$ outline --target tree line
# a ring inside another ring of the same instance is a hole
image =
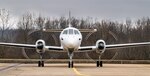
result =
[[[0,41],[3,42],[23,43],[30,44],[35,44],[36,40],[41,39],[45,40],[46,44],[47,45],[51,45],[60,46],[59,37],[60,32],[55,33],[51,32],[43,32],[43,29],[63,29],[67,27],[68,27],[69,19],[65,17],[55,18],[56,19],[44,17],[40,15],[39,16],[35,16],[34,14],[28,12],[24,14],[14,23],[11,20],[11,16],[9,11],[5,9],[0,9]],[[71,17],[71,23],[73,27],[80,29],[97,29],[97,32],[96,32],[90,35],[88,39],[85,38],[88,33],[82,33],[83,37],[82,45],[95,45],[95,44],[98,39],[102,39],[106,41],[107,44],[130,43],[137,42],[143,42],[150,41],[150,18],[148,17],[144,17],[135,21],[128,19],[123,23],[118,22],[120,21],[101,20],[97,20],[93,21],[93,19],[89,18],[83,19],[85,18],[81,18]],[[144,46],[140,47],[136,47],[121,49],[110,50],[106,50],[102,57],[102,59],[111,59],[136,60],[138,59],[143,60],[149,60],[150,58],[150,46]],[[36,53],[35,49],[18,48],[10,47],[0,46],[0,58],[39,58],[37,53]],[[64,54],[52,52],[45,52],[44,58],[59,59],[68,58],[67,53],[62,53]],[[80,58],[85,59],[89,58],[96,59],[98,58],[98,55],[94,52],[89,52],[85,53],[76,53],[73,58]]]

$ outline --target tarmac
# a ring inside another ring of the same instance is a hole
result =
[[[67,64],[63,63],[59,64],[45,64],[45,67],[37,67],[37,64],[30,64],[14,63],[0,63],[0,76],[150,76],[150,64],[103,64],[103,67],[96,67],[96,64],[91,63],[85,64],[87,63],[76,63],[74,64],[74,68],[68,68]]]

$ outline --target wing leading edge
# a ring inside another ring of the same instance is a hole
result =
[[[24,48],[22,47],[31,48],[36,48],[36,45],[29,44],[25,44],[13,43],[8,43],[0,42],[0,45],[12,47],[17,47]]]
[[[106,45],[106,49],[111,49],[124,48],[132,47],[143,46],[150,45],[150,42],[143,42],[139,43],[130,43],[122,44],[118,44]]]
[[[150,42],[143,42],[139,43],[133,43],[119,44],[115,44],[105,45],[107,51],[108,48],[109,49],[114,49],[123,48],[134,47],[143,46],[150,45]],[[77,52],[87,52],[91,50],[92,51],[96,49],[96,46],[82,46],[84,47],[79,47],[79,51]]]
[[[13,47],[26,48],[31,48],[36,49],[36,45],[32,44],[26,44],[12,43],[8,43],[0,42],[0,45],[4,46]],[[52,51],[50,50],[57,52],[59,52],[63,50],[63,48],[58,46],[45,46],[46,51]]]

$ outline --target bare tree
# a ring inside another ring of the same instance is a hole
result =
[[[14,24],[15,23],[11,23],[11,19],[9,11],[5,9],[0,9],[0,23],[1,27],[0,28],[2,33],[1,34],[1,39],[2,41],[6,41],[4,37],[4,34],[5,30],[9,30]]]
[[[9,31],[12,26],[13,28],[14,23],[11,22],[11,19],[9,11],[5,9],[0,9],[0,28],[1,34],[0,39],[1,37],[0,41],[4,42],[8,41],[10,41],[8,40],[12,38],[13,39],[12,37],[13,36],[7,33],[8,31],[8,29]],[[4,51],[8,50],[4,47],[1,47],[0,56],[2,57],[6,56],[5,55]]]
[[[35,21],[33,16],[34,15],[29,12],[28,12],[24,14],[23,15],[19,20],[19,21],[17,25],[18,30],[16,38],[16,42],[23,43],[33,43],[33,41],[31,40],[29,40],[29,35],[30,31],[32,31],[35,27],[34,28],[35,22]],[[19,55],[22,55],[19,57],[23,57],[21,52],[18,52]]]

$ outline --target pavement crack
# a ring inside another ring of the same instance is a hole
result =
[[[3,71],[7,70],[11,68],[19,66],[21,64],[14,64],[9,66],[8,66],[0,69],[0,72]]]

